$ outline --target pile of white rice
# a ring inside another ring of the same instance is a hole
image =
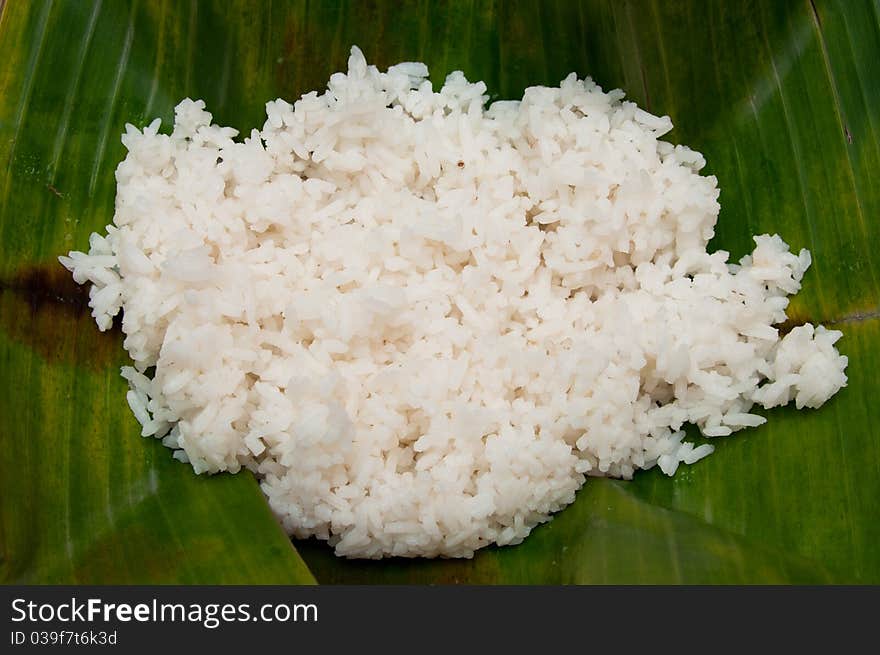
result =
[[[766,422],[751,407],[818,406],[846,384],[846,360],[833,346],[842,333],[804,324],[780,339],[777,329],[811,259],[806,249],[794,255],[778,236],[758,236],[754,253],[730,265],[727,252],[706,253],[719,210],[716,178],[698,175],[705,162],[700,153],[659,140],[673,125],[572,73],[558,88],[529,87],[520,101],[487,103],[486,86],[455,72],[434,92],[423,63],[402,63],[382,74],[353,47],[347,72],[332,75],[326,93],[267,103],[267,123],[240,142],[234,129],[214,125],[202,101],[179,103],[172,135],[159,134],[159,119],[141,131],[129,125],[122,140],[130,153],[119,166],[115,217],[105,236],[91,235],[90,251],[60,258],[79,283],[90,282],[92,314],[103,331],[122,308],[125,346],[135,363],[121,372],[132,386],[127,398],[146,435],[158,436],[198,473],[252,469],[289,534],[328,540],[342,556],[375,558],[392,555],[469,557],[483,545],[518,543],[551,514],[572,502],[587,475],[624,477],[656,465],[669,475],[712,452],[712,446],[683,442],[685,422],[712,438]]]

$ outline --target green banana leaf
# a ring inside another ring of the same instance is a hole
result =
[[[880,4],[871,0],[750,2],[679,0],[321,2],[0,0],[0,582],[365,583],[880,583],[880,410],[875,400],[880,352],[880,188],[871,174],[880,170]],[[556,83],[570,71],[590,75],[605,88],[620,87],[651,112],[670,115],[677,126],[669,138],[704,152],[722,190],[722,211],[712,248],[728,249],[735,259],[751,249],[750,235],[778,231],[794,248],[809,247],[815,260],[791,309],[788,327],[810,320],[845,331],[840,350],[850,357],[849,386],[818,411],[771,410],[763,427],[714,440],[716,454],[669,479],[654,469],[630,481],[588,480],[575,503],[516,547],[484,549],[471,560],[346,561],[336,558],[324,543],[290,543],[276,524],[250,474],[197,477],[154,440],[140,439],[117,368],[126,361],[118,330],[99,335],[88,314],[87,297],[55,261],[57,254],[86,246],[88,234],[112,221],[115,165],[125,154],[118,138],[126,121],[142,126],[158,115],[169,125],[175,103],[185,96],[204,98],[217,121],[245,130],[263,123],[265,101],[321,88],[331,73],[344,67],[351,43],[381,67],[403,60],[426,61],[437,84],[453,69],[483,80],[498,98],[518,98],[527,85]]]

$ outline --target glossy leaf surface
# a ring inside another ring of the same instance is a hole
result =
[[[156,442],[138,439],[117,369],[125,360],[119,332],[99,335],[78,292],[55,262],[56,254],[86,246],[88,234],[112,220],[115,164],[125,155],[118,138],[126,121],[141,125],[159,115],[168,126],[175,104],[185,96],[204,98],[217,121],[245,130],[263,125],[264,101],[321,88],[331,73],[344,67],[351,43],[382,67],[407,59],[426,61],[437,84],[453,69],[485,81],[496,98],[517,98],[529,84],[555,84],[570,71],[591,76],[606,88],[621,87],[645,109],[670,116],[677,127],[668,138],[703,152],[722,189],[722,210],[713,246],[739,257],[751,248],[751,235],[776,231],[795,248],[809,247],[815,262],[790,310],[791,324],[812,320],[845,331],[841,350],[850,357],[850,385],[819,411],[771,410],[767,426],[715,441],[716,454],[670,479],[653,470],[628,481],[590,480],[573,505],[517,547],[482,551],[471,561],[345,562],[315,543],[297,545],[319,582],[880,582],[880,442],[876,401],[880,318],[880,188],[872,178],[880,166],[880,8],[872,0],[780,2],[589,1],[581,2],[232,2],[7,0],[0,16],[0,487],[0,580],[42,582],[298,582],[311,578],[270,515],[252,477],[197,478]]]

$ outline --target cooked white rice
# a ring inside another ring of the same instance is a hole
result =
[[[846,360],[833,346],[842,333],[804,324],[781,338],[776,328],[811,259],[806,249],[794,255],[778,236],[758,236],[753,254],[729,265],[727,252],[706,253],[719,210],[716,178],[698,175],[705,162],[700,153],[659,140],[673,125],[572,73],[558,88],[529,87],[520,101],[487,103],[486,86],[455,72],[434,92],[423,63],[403,63],[380,73],[353,47],[347,74],[334,73],[324,94],[309,93],[295,103],[269,101],[264,128],[237,142],[235,129],[213,125],[202,101],[179,103],[172,135],[159,134],[159,119],[141,131],[128,124],[122,139],[129,152],[117,170],[116,214],[106,236],[91,235],[89,252],[59,258],[79,283],[90,282],[92,314],[103,331],[123,308],[122,328],[134,366],[122,370],[131,387],[127,399],[146,436],[159,437],[198,473],[252,469],[289,534],[325,538],[344,556],[374,558],[391,555],[468,557],[488,543],[513,544],[573,500],[586,475],[625,477],[656,465],[669,475],[713,451],[682,440],[687,422],[713,438],[764,423],[752,405],[817,407],[846,384]]]

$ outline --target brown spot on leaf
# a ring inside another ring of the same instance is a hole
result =
[[[808,316],[793,312],[789,309],[789,315],[786,321],[776,326],[780,337],[784,336],[791,332],[794,328],[799,327],[807,323],[813,322]]]
[[[33,311],[38,311],[43,304],[50,303],[55,304],[71,313],[88,313],[89,292],[88,286],[76,284],[70,273],[59,264],[43,264],[21,268],[8,279],[0,279],[0,291],[10,291],[17,294],[29,304]]]
[[[100,332],[92,319],[89,305],[89,285],[77,285],[70,274],[58,262],[24,266],[6,278],[0,278],[0,330],[11,339],[32,348],[48,361],[83,364],[96,368],[103,368],[121,358],[121,322],[118,317],[110,331]]]

